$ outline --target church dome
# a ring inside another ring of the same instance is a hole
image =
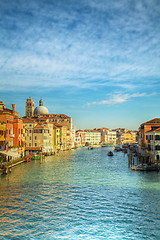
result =
[[[34,115],[47,114],[49,114],[48,110],[44,105],[43,107],[43,102],[42,98],[39,102],[39,106],[35,108],[34,113]]]

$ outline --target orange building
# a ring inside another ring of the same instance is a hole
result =
[[[24,146],[24,130],[23,121],[22,119],[18,117],[18,112],[15,111],[16,104],[12,104],[12,109],[8,109],[3,103],[4,102],[0,101],[0,122],[6,124],[6,129],[5,142],[7,142],[7,148],[15,146],[20,147],[20,146]]]
[[[146,137],[145,133],[152,130],[158,129],[160,126],[160,118],[155,118],[151,120],[144,123],[140,125],[139,130],[139,146],[141,149],[145,149],[146,147]]]
[[[23,122],[23,120],[19,118],[15,118],[13,124],[13,129],[14,139],[13,144],[16,146],[24,146],[25,144],[25,128]]]

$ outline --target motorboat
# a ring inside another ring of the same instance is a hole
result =
[[[157,165],[151,164],[153,165],[143,164],[139,164],[139,165],[131,167],[131,170],[140,171],[159,171],[159,167]]]
[[[119,147],[115,147],[114,151],[118,152],[123,150],[123,149]]]
[[[90,146],[89,145],[88,150],[93,150],[93,148],[94,147]]]
[[[112,151],[109,151],[107,155],[109,156],[113,156],[114,155]]]

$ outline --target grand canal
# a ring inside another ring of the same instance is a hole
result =
[[[107,239],[136,239],[134,240],[145,239],[156,240],[160,239],[160,173],[154,172],[132,172],[128,166],[127,156],[120,152],[115,153],[113,157],[108,157],[107,152],[113,147],[97,148],[92,151],[88,151],[87,149],[73,150],[61,153],[60,155],[47,157],[41,165],[38,160],[28,163],[24,163],[12,169],[12,173],[5,176],[1,176],[0,181],[0,239],[55,239],[84,240],[88,239],[92,240]]]

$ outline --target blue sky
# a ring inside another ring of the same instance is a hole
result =
[[[25,101],[30,96],[34,99],[36,107],[41,96],[50,113],[64,113],[72,117],[77,128],[85,128],[106,127],[110,128],[125,127],[131,129],[137,129],[141,123],[156,117],[160,117],[160,109],[159,105],[160,97],[160,0],[154,0],[57,0],[0,0],[0,7],[0,99],[4,101],[7,107],[11,107],[12,102],[17,104],[16,109],[22,117],[25,113]]]

